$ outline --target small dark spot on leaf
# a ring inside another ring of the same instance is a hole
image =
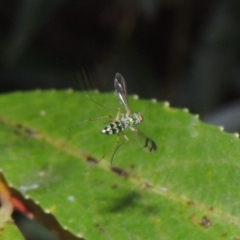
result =
[[[35,130],[28,128],[26,128],[26,132],[27,136],[32,137],[35,135],[36,135],[37,132]]]
[[[115,173],[123,177],[127,177],[128,175],[128,173],[122,169],[115,167],[111,167],[111,170]]]
[[[15,136],[16,135],[22,135],[19,133],[21,132],[16,129],[14,131]]]
[[[201,221],[200,224],[202,226],[207,228],[211,226],[212,225],[211,221],[207,216],[203,216]]]
[[[149,189],[153,186],[152,185],[148,183],[144,183],[144,187],[148,189]]]
[[[20,129],[24,127],[22,126],[24,125],[18,124],[17,123],[16,128]]]
[[[192,206],[196,204],[192,201],[187,201],[187,205]]]
[[[212,211],[215,209],[213,207],[209,207],[209,210]]]
[[[112,189],[115,189],[119,187],[117,186],[119,185],[115,184],[113,186],[112,184]]]
[[[98,230],[103,233],[106,233],[104,229],[102,228],[103,227],[98,224],[95,225],[95,226],[97,229]]]
[[[23,126],[21,124],[17,124],[15,129],[14,130],[14,134],[19,135],[23,135],[21,134]]]
[[[35,137],[33,136],[37,134],[37,132],[36,131],[30,128],[27,128],[20,124],[17,124],[14,130],[14,132],[17,136],[18,135],[25,137]]]
[[[87,156],[87,160],[86,158],[87,162],[94,164],[97,164],[98,162],[98,160],[90,156]]]
[[[135,165],[133,164],[129,167],[133,170],[135,167]]]
[[[222,237],[226,237],[227,235],[227,233],[222,233],[221,235]]]

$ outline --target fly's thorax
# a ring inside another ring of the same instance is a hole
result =
[[[121,122],[124,127],[124,129],[130,127],[134,127],[140,123],[143,119],[143,117],[138,113],[134,113],[130,114],[122,114],[119,121]]]
[[[104,128],[101,131],[101,133],[109,135],[116,134],[124,130],[125,128],[121,121],[116,121],[114,122],[113,122],[109,124]]]

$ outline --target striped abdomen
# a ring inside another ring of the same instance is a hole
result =
[[[101,133],[109,135],[114,134],[116,134],[122,131],[126,128],[120,121],[117,121],[113,122],[108,125],[103,129],[102,128]]]

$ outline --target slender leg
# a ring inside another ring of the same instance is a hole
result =
[[[119,134],[117,134],[117,139],[115,143],[112,147],[107,150],[107,152],[105,152],[105,153],[101,158],[99,161],[103,159],[104,157],[105,159],[105,157],[112,149],[116,148],[113,155],[114,155],[119,146],[118,146],[120,139]],[[112,163],[112,160],[111,161]]]
[[[69,130],[77,126],[90,121],[93,121],[106,118],[110,118],[113,119],[112,116],[101,116],[103,117],[91,118],[87,119],[77,123],[68,129]]]
[[[103,159],[104,159],[107,154],[114,148],[118,145],[119,141],[119,133],[117,136],[117,140],[115,144],[110,148],[105,153],[100,159],[98,162],[98,163]],[[86,172],[92,169],[94,166],[92,166],[86,170],[84,171]],[[119,145],[115,150],[113,155],[114,157],[114,155],[116,151],[119,147]],[[111,165],[112,165],[112,161],[113,157],[112,157],[111,161]],[[122,145],[121,143],[120,147]]]
[[[118,121],[119,120],[121,115],[121,111],[119,107],[118,109],[117,116],[116,115],[115,121]]]
[[[111,158],[111,164],[112,166],[112,161],[114,157],[115,154],[120,147],[128,142],[129,140],[126,135],[123,135],[126,141],[120,144],[119,145],[120,137],[120,132],[117,136],[117,139],[114,145],[110,148],[105,153],[101,158],[99,161],[99,162],[103,159],[104,159],[107,154],[113,149],[115,148],[114,152]]]
[[[107,107],[99,103],[93,99],[88,95],[86,95],[88,98],[96,104],[102,107],[103,108],[108,109],[112,109],[119,110],[119,108],[115,107]]]
[[[111,158],[111,164],[112,166],[113,159],[115,154],[120,147],[128,142],[129,140],[127,136],[121,133],[125,139],[127,141],[122,142],[124,143],[119,144],[120,138],[119,133],[117,136],[117,140],[115,144],[110,148],[107,151],[101,158],[98,162],[98,163],[103,159],[104,159],[107,154],[113,149],[115,148],[114,152]],[[92,166],[86,170],[84,171],[86,172],[92,169],[95,166]]]
[[[96,104],[102,107],[102,108],[109,109],[113,109],[118,111],[117,114],[116,118],[113,120],[118,121],[120,119],[121,111],[121,109],[117,107],[107,107],[97,102],[88,95],[86,95],[88,98]]]
[[[119,143],[119,134],[117,140],[115,144],[111,149],[116,146],[117,146],[115,149],[113,154],[111,158],[111,166],[113,161],[114,156],[118,149],[129,141],[129,140],[125,134],[122,134],[126,141],[120,144]]]

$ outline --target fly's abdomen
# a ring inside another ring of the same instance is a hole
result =
[[[124,130],[125,128],[121,123],[120,121],[116,121],[116,122],[111,123],[105,127],[105,128],[101,130],[101,133],[109,135],[114,134],[116,134]]]

